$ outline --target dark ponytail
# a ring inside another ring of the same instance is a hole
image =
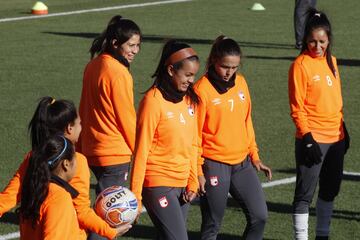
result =
[[[29,133],[31,138],[32,150],[34,150],[45,140],[50,136],[56,134],[63,134],[66,128],[69,124],[73,124],[78,116],[74,103],[70,101],[66,100],[56,100],[51,97],[47,96],[40,99],[38,105],[34,114],[28,126]]]
[[[171,83],[171,78],[167,70],[167,66],[166,62],[172,54],[182,49],[191,48],[188,44],[179,42],[173,39],[170,39],[164,44],[160,60],[156,69],[152,76],[154,78],[154,82],[151,88],[155,86],[158,87],[165,83]],[[185,94],[190,98],[191,104],[196,105],[199,103],[199,99],[193,88],[191,83]],[[195,61],[199,62],[199,58],[196,54],[187,58],[172,64],[174,69],[178,70],[182,68],[184,60]]]
[[[116,39],[119,45],[121,45],[126,42],[134,35],[139,35],[141,39],[141,32],[139,27],[136,23],[131,20],[123,18],[119,15],[115,15],[109,22],[106,29],[97,37],[94,40],[91,47],[90,47],[89,51],[91,55],[91,59],[98,55],[102,53],[108,53],[113,54],[112,39]]]
[[[307,13],[307,19],[305,25],[304,36],[302,42],[302,46],[301,53],[302,53],[307,50],[308,50],[307,45],[307,40],[311,34],[313,30],[320,28],[324,30],[326,33],[328,37],[329,43],[325,53],[326,55],[327,64],[334,75],[336,78],[336,71],[332,58],[331,50],[333,38],[332,33],[331,25],[329,20],[325,13],[317,10],[314,8],[310,8]]]
[[[21,190],[21,205],[17,211],[20,213],[21,219],[31,219],[34,226],[35,225],[40,216],[40,208],[48,194],[48,188],[51,177],[51,172],[55,169],[66,159],[73,162],[74,154],[74,148],[72,144],[69,140],[62,136],[57,135],[52,137],[47,140],[33,152],[29,160],[29,165],[26,171]]]
[[[212,46],[206,65],[206,71],[218,61],[222,59],[223,57],[228,56],[237,56],[242,57],[242,53],[240,47],[236,41],[223,35],[220,35],[220,36],[216,38]]]

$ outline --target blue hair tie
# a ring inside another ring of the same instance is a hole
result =
[[[67,142],[65,138],[66,137],[60,136],[64,141],[64,147],[63,149],[58,156],[50,160],[48,160],[48,165],[51,166],[58,160],[60,159],[60,158],[64,153],[67,148]]]

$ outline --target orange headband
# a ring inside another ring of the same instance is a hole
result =
[[[181,61],[188,58],[192,56],[197,56],[196,52],[191,48],[184,48],[174,53],[166,60],[165,64],[167,65],[171,65]]]

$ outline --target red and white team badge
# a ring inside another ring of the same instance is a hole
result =
[[[161,197],[159,200],[159,203],[162,208],[166,208],[168,206],[168,202],[166,196],[163,196],[165,197]]]
[[[244,92],[240,91],[238,94],[239,98],[243,101],[245,100],[245,96]]]
[[[193,116],[194,114],[194,110],[190,105],[188,108],[188,112],[190,116]]]
[[[210,182],[211,186],[217,186],[218,184],[218,177],[216,176],[211,176],[210,178]]]

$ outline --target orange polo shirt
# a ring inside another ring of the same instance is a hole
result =
[[[89,194],[90,182],[90,171],[85,156],[76,152],[77,169],[75,175],[71,181],[69,182],[79,193],[78,197],[72,199],[77,215],[78,222],[80,226],[79,234],[83,240],[87,238],[86,230],[95,232],[109,239],[113,239],[117,235],[116,229],[112,228],[96,214],[90,206],[90,198]],[[30,151],[25,157],[23,162],[5,189],[0,194],[0,215],[8,211],[17,205],[21,200],[21,185],[29,163],[29,157],[32,155]]]
[[[63,187],[53,183],[49,183],[49,190],[48,194],[40,208],[40,216],[37,224],[33,228],[31,220],[20,220],[20,240],[26,240],[30,239],[37,240],[60,240],[69,239],[76,240],[85,239],[80,234],[78,222],[70,193],[66,191]]]
[[[296,137],[301,138],[306,133],[311,132],[316,141],[322,143],[332,143],[341,140],[344,136],[342,126],[343,113],[342,111],[343,105],[341,91],[341,84],[336,59],[334,56],[332,58],[336,71],[335,77],[328,65],[325,57],[321,57],[313,58],[306,52],[296,58],[290,68],[288,82],[289,97],[291,116],[296,127]]]
[[[197,148],[196,121],[196,117],[194,113],[194,108],[189,105],[187,96],[180,103],[175,103],[165,100],[159,90],[154,87],[146,93],[140,104],[138,115],[135,155],[131,183],[131,188],[140,203],[142,198],[141,196],[143,187],[156,187],[160,186],[175,187],[184,187],[196,193],[198,188],[197,172],[196,168]]]
[[[198,130],[199,142],[198,175],[203,175],[202,168],[204,158],[208,158],[220,162],[232,165],[240,163],[249,155],[253,162],[260,160],[258,153],[258,148],[255,139],[255,135],[251,115],[251,102],[250,95],[245,78],[241,75],[237,75],[235,79],[235,86],[231,88],[224,94],[219,94],[209,81],[206,74],[196,82],[194,89],[201,99],[198,109]]]
[[[108,54],[101,54],[89,62],[84,71],[82,92],[81,97],[79,111],[82,123],[82,130],[79,143],[78,150],[86,156],[91,166],[106,166],[126,163],[130,162],[130,158],[134,149],[135,141],[136,119],[136,114],[134,106],[133,87],[133,79],[128,69],[117,60]]]

